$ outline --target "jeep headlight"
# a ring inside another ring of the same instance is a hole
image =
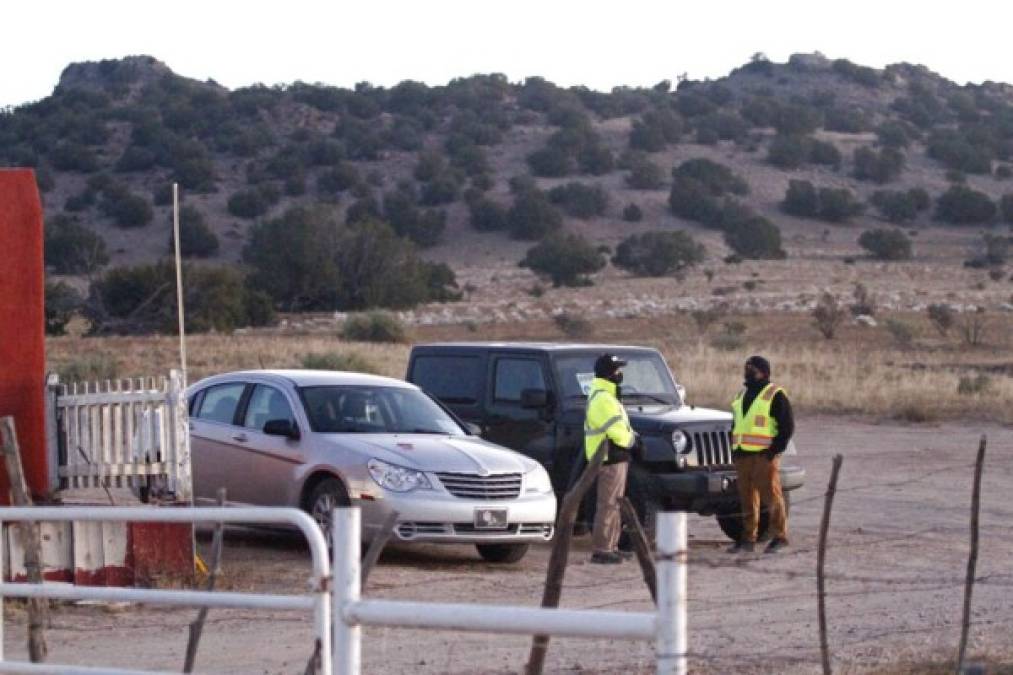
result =
[[[687,435],[681,430],[678,429],[672,432],[671,441],[676,453],[681,454],[685,452],[688,446],[689,440]]]
[[[525,493],[547,494],[551,494],[553,490],[549,476],[545,469],[540,465],[538,465],[524,475],[524,489]]]
[[[367,467],[370,475],[379,486],[394,492],[409,492],[416,489],[431,489],[431,484],[423,472],[387,463],[376,458],[368,460]]]

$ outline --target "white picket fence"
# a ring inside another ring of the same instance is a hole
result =
[[[187,405],[180,372],[173,370],[168,377],[60,384],[52,379],[49,385],[49,417],[56,421],[50,434],[50,466],[57,469],[51,477],[53,490],[112,487],[143,487],[155,480],[178,501],[191,501],[192,485]]]

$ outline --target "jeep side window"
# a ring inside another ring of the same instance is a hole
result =
[[[476,404],[481,394],[484,383],[483,363],[478,356],[462,355],[423,355],[415,358],[412,368],[411,381],[446,404]]]
[[[494,401],[498,403],[520,403],[522,392],[527,389],[548,390],[541,365],[537,360],[517,358],[501,358],[496,361],[494,389]]]

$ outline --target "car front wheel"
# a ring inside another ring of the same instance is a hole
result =
[[[315,520],[322,531],[329,547],[331,545],[332,531],[332,515],[335,508],[347,506],[351,503],[342,482],[335,478],[327,478],[314,487],[307,502],[310,516]]]
[[[485,561],[495,563],[515,563],[520,561],[526,554],[529,548],[529,544],[476,544],[476,548],[478,552]]]

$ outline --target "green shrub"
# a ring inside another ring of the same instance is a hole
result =
[[[787,169],[799,168],[809,160],[809,141],[806,137],[795,135],[777,135],[772,141],[768,149],[767,161],[771,164],[780,168]]]
[[[720,140],[741,142],[747,135],[750,127],[748,122],[735,112],[717,111],[715,113],[697,118],[696,124],[697,134],[697,142],[705,144],[709,140],[716,142]]]
[[[781,205],[783,212],[800,217],[815,217],[819,211],[819,196],[812,182],[800,180],[790,180],[784,200]]]
[[[848,133],[860,133],[869,129],[870,125],[868,115],[860,109],[855,107],[833,106],[826,110],[824,116],[824,128],[829,131]]]
[[[673,275],[679,277],[688,269],[705,259],[705,247],[684,231],[665,232],[654,231],[626,237],[617,247],[616,254],[612,259],[613,264],[636,275],[645,276],[660,276]]]
[[[587,276],[601,270],[606,264],[603,254],[581,235],[572,233],[554,232],[528,251],[520,266],[530,268],[534,273],[550,278],[555,286],[586,286],[592,283]]]
[[[640,222],[644,216],[642,210],[636,203],[630,203],[623,209],[622,216],[623,220],[629,222]]]
[[[571,174],[575,168],[575,162],[573,156],[563,148],[549,146],[528,154],[527,161],[533,174],[542,177],[561,177]]]
[[[874,192],[870,199],[870,203],[889,221],[895,223],[903,223],[908,222],[916,218],[918,213],[928,207],[929,196],[923,190],[919,191],[914,189],[906,191],[897,191],[881,190]]]
[[[746,259],[782,259],[787,256],[782,247],[780,229],[764,217],[753,217],[747,220],[741,221],[725,229],[724,238],[726,245],[739,256]]]
[[[256,218],[265,214],[270,207],[269,203],[260,189],[246,189],[235,192],[228,199],[227,206],[228,212],[233,216],[250,219]]]
[[[845,59],[836,59],[832,65],[833,71],[845,78],[851,81],[866,87],[873,88],[877,87],[882,81],[882,77],[879,72],[872,68],[857,65]]]
[[[470,217],[470,223],[473,228],[480,231],[497,231],[506,229],[508,225],[508,211],[506,207],[488,198],[482,197],[468,202]]]
[[[877,141],[880,146],[888,148],[902,149],[908,147],[912,139],[912,134],[904,123],[893,121],[887,121],[880,125],[876,130],[877,136]]]
[[[912,243],[909,237],[900,229],[892,228],[878,228],[863,232],[858,239],[859,245],[870,253],[877,260],[903,260],[910,259],[912,255]]]
[[[832,188],[820,188],[819,193],[819,208],[818,217],[829,222],[843,222],[860,213],[864,210],[864,205],[858,201],[850,190],[843,188],[838,189]]]
[[[44,232],[45,265],[52,268],[57,274],[86,274],[94,272],[109,262],[109,258],[104,239],[92,230],[80,224],[77,219],[59,214],[47,220]]]
[[[1000,200],[1000,210],[1002,219],[1004,222],[1013,224],[1013,194],[1004,194]]]
[[[893,180],[898,177],[904,167],[905,159],[902,152],[894,148],[885,148],[878,152],[866,146],[855,150],[853,157],[854,161],[854,170],[853,174],[857,179],[871,181],[882,184]]]
[[[664,176],[661,168],[656,164],[645,158],[641,158],[632,162],[629,173],[626,177],[626,183],[629,188],[640,190],[654,190],[662,188],[664,183]]]
[[[571,339],[585,339],[591,336],[594,331],[594,326],[592,322],[580,315],[567,312],[563,312],[554,316],[553,321],[559,330],[567,337]]]
[[[935,215],[936,219],[953,224],[979,224],[991,222],[995,218],[997,209],[995,204],[986,194],[974,190],[964,185],[953,185],[944,193],[937,198]]]
[[[578,153],[577,158],[578,165],[582,173],[597,176],[604,175],[612,171],[615,165],[615,160],[612,151],[603,145],[596,143],[587,143],[582,147]]]
[[[203,214],[195,207],[187,205],[180,208],[180,245],[181,255],[185,257],[197,257],[204,258],[214,256],[219,248],[219,241],[217,237],[206,224]],[[169,252],[174,251],[174,236],[170,233],[169,242]],[[170,213],[169,220],[170,229],[172,224],[172,217]]]
[[[319,194],[327,196],[333,196],[351,188],[361,182],[361,178],[359,172],[354,165],[343,161],[319,174],[316,181],[316,189]]]
[[[353,352],[326,352],[322,353],[311,353],[303,355],[300,361],[302,368],[312,370],[322,370],[379,374],[380,371],[373,362],[357,353]]]
[[[721,196],[727,193],[738,195],[745,195],[749,193],[748,183],[725,166],[704,158],[698,158],[685,161],[671,171],[674,178],[690,178],[701,182],[714,196]]]
[[[840,166],[842,159],[841,153],[833,143],[812,139],[809,144],[808,161],[814,164],[829,166],[836,169]]]
[[[656,152],[662,150],[669,144],[678,143],[683,132],[683,124],[680,118],[670,110],[662,108],[658,108],[646,112],[639,120],[634,121],[630,134],[629,141],[630,148],[647,152]]]
[[[49,158],[54,168],[63,171],[71,171],[83,173],[91,173],[99,169],[98,157],[93,150],[85,145],[71,141],[64,141],[57,144],[49,154]]]
[[[937,129],[932,132],[927,142],[927,154],[951,169],[972,174],[983,174],[991,172],[991,161],[994,154],[988,149],[971,142],[960,130],[950,129]]]
[[[774,122],[774,126],[778,133],[784,135],[805,135],[810,134],[822,125],[822,115],[818,109],[804,104],[790,103],[778,106]]]
[[[673,177],[669,198],[669,208],[675,216],[699,222],[710,227],[720,227],[723,215],[722,203],[705,184],[695,179],[682,176]]]
[[[560,228],[562,224],[562,217],[552,204],[544,193],[536,189],[523,191],[515,196],[513,204],[507,213],[507,222],[510,233],[513,238],[523,240],[537,240]]]
[[[117,185],[111,185],[102,191],[102,197],[98,205],[99,210],[105,215],[113,219],[118,226],[126,228],[141,227],[147,225],[153,217],[153,209],[146,199],[132,193],[125,187]]]
[[[945,337],[956,324],[956,315],[953,309],[949,305],[943,304],[930,304],[926,310],[929,320],[940,334]]]
[[[342,326],[341,336],[345,340],[352,341],[382,343],[402,343],[407,341],[407,332],[403,323],[394,315],[387,312],[377,311],[349,315]]]
[[[92,285],[92,297],[87,306],[87,314],[92,323],[92,332],[99,334],[139,334],[155,332],[172,333],[176,331],[177,321],[175,267],[169,260],[157,264],[107,270],[103,277]],[[186,328],[188,332],[225,331],[262,322],[268,322],[273,318],[269,308],[265,307],[261,298],[250,293],[240,272],[232,267],[186,266],[183,271],[183,284],[186,309]]]
[[[590,185],[574,182],[553,187],[548,193],[550,201],[563,209],[566,214],[572,217],[586,219],[604,215],[608,206],[608,194],[600,185]]]
[[[71,320],[82,308],[84,300],[78,291],[65,282],[45,282],[44,308],[45,335],[65,335],[66,327]]]

